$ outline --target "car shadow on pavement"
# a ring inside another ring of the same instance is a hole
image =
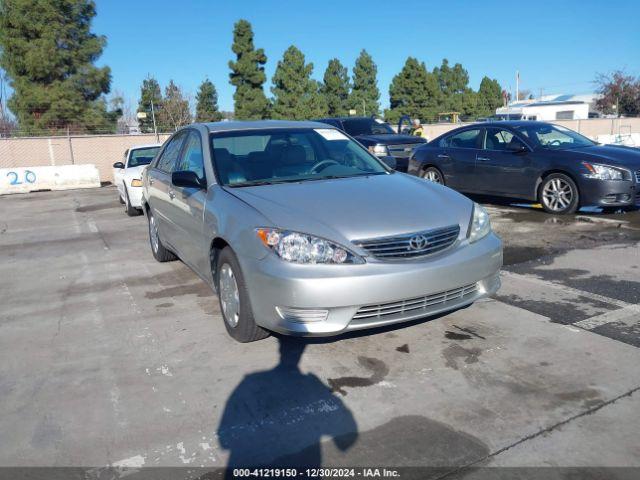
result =
[[[227,475],[231,475],[232,467],[298,467],[313,468],[322,466],[321,439],[326,436],[331,437],[336,448],[343,452],[348,449],[357,441],[358,429],[353,414],[338,396],[313,373],[301,373],[299,363],[306,346],[305,340],[287,337],[278,337],[280,357],[278,365],[272,369],[251,373],[245,376],[227,400],[217,432],[220,446],[229,451]]]

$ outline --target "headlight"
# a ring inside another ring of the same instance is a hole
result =
[[[355,264],[364,263],[363,259],[343,247],[327,240],[310,235],[302,233],[271,228],[258,228],[256,232],[258,237],[264,245],[275,253],[282,259],[289,262],[307,264]]]
[[[599,164],[595,164],[583,162],[584,167],[585,166],[589,173],[584,174],[585,177],[594,179],[605,180],[624,180],[625,178],[624,170]]]
[[[469,229],[468,236],[470,243],[477,241],[484,237],[491,232],[490,217],[486,209],[477,203],[474,203],[473,213]]]
[[[387,146],[378,144],[378,145],[368,147],[369,152],[377,156],[388,156],[389,152]]]
[[[133,179],[131,182],[131,186],[134,187],[142,187],[143,185],[142,180],[140,179]]]

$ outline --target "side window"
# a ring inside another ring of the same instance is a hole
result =
[[[480,129],[470,129],[457,133],[445,138],[443,142],[443,146],[447,147],[456,148],[468,148],[473,149],[477,148],[477,140],[480,133]]]
[[[178,157],[184,139],[187,133],[183,131],[184,132],[180,132],[171,139],[159,158],[156,167],[160,170],[166,173],[170,173],[172,170],[175,162]]]
[[[489,128],[486,132],[485,144],[484,148],[487,150],[493,150],[504,151],[508,150],[508,147],[514,136],[510,131],[502,129],[496,128]]]
[[[191,130],[188,135],[182,154],[173,171],[190,171],[195,172],[201,181],[205,180],[204,166],[202,145],[200,135],[198,132]]]

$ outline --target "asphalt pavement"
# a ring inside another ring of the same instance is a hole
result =
[[[250,344],[238,344],[227,336],[215,294],[181,262],[157,264],[149,251],[145,217],[127,218],[112,186],[101,189],[34,193],[0,198],[3,214],[0,220],[0,466],[152,467],[156,466],[209,467],[258,463],[263,465],[441,467],[434,475],[474,475],[470,467],[640,467],[640,212],[608,215],[589,212],[567,217],[552,217],[534,208],[488,203],[495,229],[506,240],[503,286],[497,296],[451,314],[387,328],[322,339],[294,339],[278,336]]]

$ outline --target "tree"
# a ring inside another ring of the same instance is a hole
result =
[[[324,74],[321,92],[324,97],[327,107],[327,114],[332,117],[339,116],[343,116],[348,114],[349,106],[348,102],[350,85],[348,73],[348,69],[342,65],[339,59],[335,58],[330,60]]]
[[[155,114],[157,124],[158,120],[158,116],[163,100],[160,86],[156,79],[150,76],[148,76],[143,82],[141,88],[141,94],[138,106],[138,112],[146,113],[144,117],[139,119],[140,132],[145,133],[154,133],[153,115]]]
[[[468,72],[463,68],[461,64],[457,63],[451,68],[447,59],[443,59],[441,66],[434,68],[433,73],[436,77],[442,94],[440,108],[441,112],[457,112],[466,115],[471,115],[475,114],[474,107],[476,103],[474,100],[474,94],[468,85],[469,79]]]
[[[494,115],[497,108],[502,106],[503,102],[502,93],[502,88],[497,80],[484,76],[481,81],[477,96],[477,116],[487,116]]]
[[[235,119],[261,119],[268,118],[269,112],[269,103],[264,93],[263,86],[266,80],[264,69],[267,59],[263,49],[255,49],[253,41],[253,31],[250,23],[245,20],[240,20],[234,25],[232,50],[236,55],[236,61],[229,61],[230,75],[230,83],[236,87],[234,98]]]
[[[158,119],[162,129],[167,130],[171,129],[176,130],[180,127],[191,123],[191,116],[189,102],[184,96],[180,88],[171,79],[165,90],[165,95],[158,115]]]
[[[21,128],[27,130],[73,128],[91,131],[116,130],[112,115],[108,114],[103,96],[109,92],[111,76],[109,67],[97,67],[93,64],[100,56],[107,40],[90,32],[91,22],[96,13],[94,1],[88,0],[3,0],[0,4],[0,64],[7,72],[13,92],[8,106],[15,114]]]
[[[294,46],[290,46],[284,53],[282,60],[278,62],[276,70],[272,80],[273,84],[271,90],[274,96],[272,111],[273,118],[296,120],[313,119],[327,114],[327,106],[319,91],[320,87],[319,83],[311,78],[313,63],[305,63],[304,54]]]
[[[380,107],[379,103],[380,93],[377,84],[377,67],[372,58],[365,50],[362,50],[356,61],[353,71],[353,87],[349,99],[350,107],[356,110],[360,114],[369,116],[378,114]]]
[[[218,96],[217,91],[213,83],[209,79],[205,79],[199,87],[196,97],[196,116],[195,120],[198,122],[216,122],[222,120],[223,117],[218,108]]]
[[[601,98],[597,100],[597,105],[603,112],[608,114],[615,113],[619,115],[636,115],[640,114],[640,79],[627,74],[623,71],[618,70],[608,74],[598,74],[596,80]]]
[[[413,57],[408,57],[401,71],[393,79],[389,89],[390,101],[390,108],[385,115],[386,121],[397,122],[402,115],[408,115],[412,118],[417,118],[423,121],[432,121],[436,119],[440,102],[440,91],[436,76],[428,71],[424,63],[419,61]]]

